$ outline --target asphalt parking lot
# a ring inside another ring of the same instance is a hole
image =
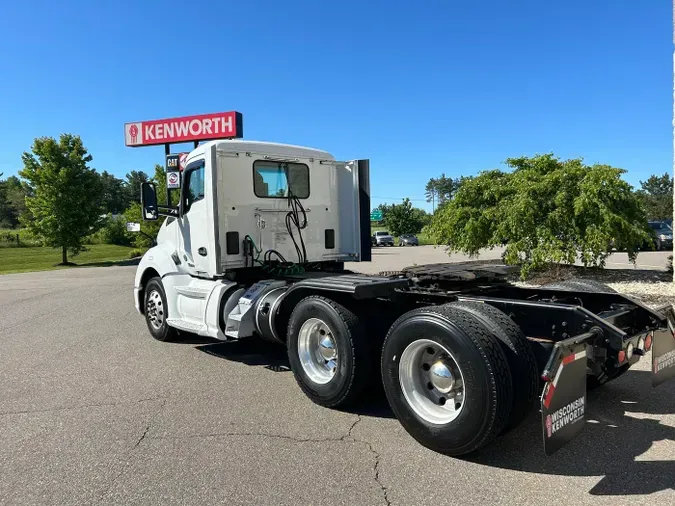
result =
[[[195,338],[185,343],[168,344],[154,341],[133,306],[132,289],[135,267],[109,267],[0,276],[0,504],[169,504],[382,505],[462,504],[467,505],[627,504],[672,505],[675,500],[675,382],[651,389],[648,357],[634,369],[603,389],[589,393],[587,426],[581,436],[553,457],[544,456],[537,416],[471,458],[462,460],[441,456],[422,447],[402,430],[379,394],[351,413],[318,408],[302,395],[289,370],[284,351],[252,340],[235,343],[212,343]],[[438,249],[422,248],[376,248],[373,263],[359,266],[375,272],[446,259]],[[666,254],[641,254],[642,267],[664,265]]]

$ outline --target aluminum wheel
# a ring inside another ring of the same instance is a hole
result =
[[[165,317],[165,310],[161,295],[157,290],[152,290],[148,296],[146,304],[146,316],[155,330],[156,329],[160,329],[164,323]]]
[[[399,364],[399,382],[406,401],[418,416],[430,423],[442,425],[450,423],[458,417],[461,412],[466,401],[466,392],[461,371],[456,361],[452,355],[445,347],[434,341],[426,339],[419,339],[408,345],[402,353]]]
[[[334,377],[338,363],[338,355],[335,338],[330,328],[325,322],[317,318],[310,318],[304,322],[299,331],[298,338],[298,355],[302,368],[311,381],[317,384],[326,384]]]

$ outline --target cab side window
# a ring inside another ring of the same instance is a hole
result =
[[[188,167],[186,170],[184,185],[184,213],[188,212],[194,203],[204,198],[204,165],[202,164],[193,168]]]

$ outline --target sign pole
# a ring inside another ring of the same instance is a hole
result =
[[[171,206],[171,191],[168,184],[167,184],[166,189],[167,206]],[[170,145],[171,144],[167,143],[163,146],[165,146],[165,160],[166,162],[166,158],[170,153]]]

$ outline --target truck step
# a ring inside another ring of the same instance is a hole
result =
[[[211,289],[198,288],[193,286],[177,286],[173,288],[177,293],[191,298],[202,299],[206,299]]]
[[[167,322],[169,326],[185,331],[194,333],[198,333],[201,331],[206,329],[206,326],[202,324],[190,322],[184,320],[178,319],[174,319],[168,318]]]

